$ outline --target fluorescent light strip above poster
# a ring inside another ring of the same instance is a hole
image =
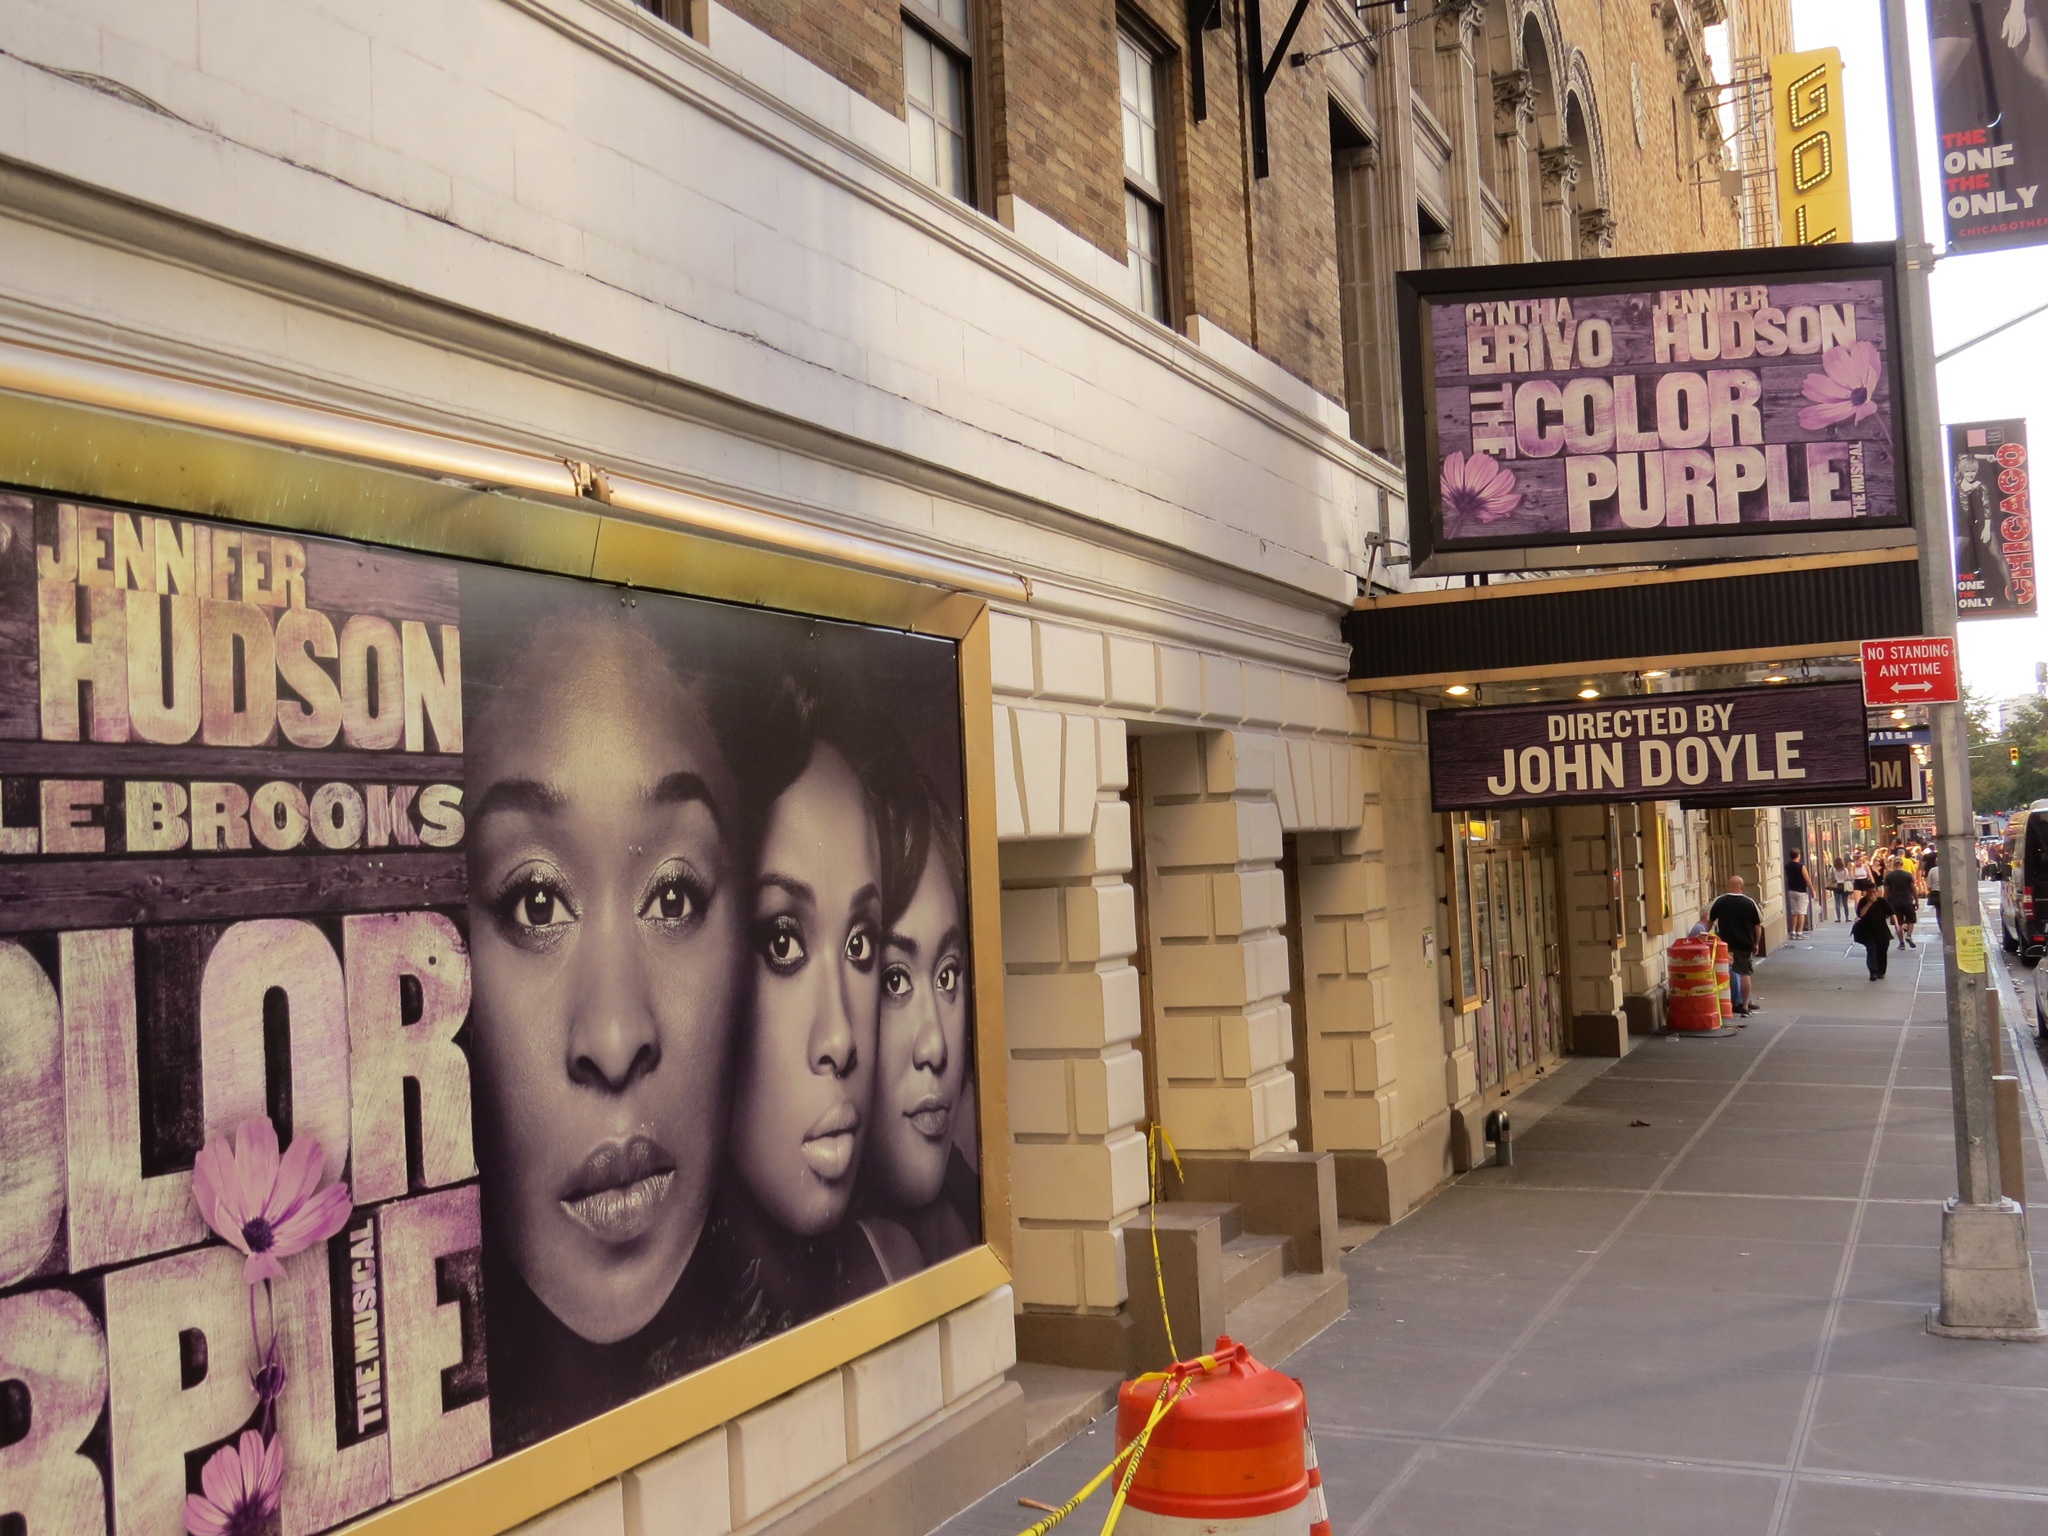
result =
[[[14,342],[0,341],[0,389],[301,448],[513,491],[604,504],[722,538],[1015,602],[1030,601],[1030,580],[1021,574],[873,539],[569,459],[513,449]]]

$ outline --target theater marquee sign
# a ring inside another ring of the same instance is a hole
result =
[[[1857,684],[1826,684],[1643,696],[1623,699],[1432,711],[1428,719],[1432,806],[1450,812],[1511,805],[1677,800],[1696,805],[1765,803],[1830,794],[1841,800],[1865,800],[1869,784],[1864,704]]]
[[[1400,273],[1402,335],[1413,541],[1417,573],[1545,568],[1869,547],[1871,535],[1898,534],[1909,526],[1900,473],[1899,332],[1888,247],[1831,247]]]

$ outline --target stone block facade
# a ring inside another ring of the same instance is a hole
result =
[[[1445,1113],[1476,1093],[1469,1024],[1443,1007],[1441,821],[1428,810],[1420,701],[1347,694],[1337,619],[1364,584],[1410,586],[1393,386],[1391,274],[1414,264],[1733,244],[1735,226],[1691,106],[1709,17],[1782,38],[1783,1],[1486,0],[1369,40],[1347,2],[1313,6],[1292,50],[1356,45],[1277,72],[1268,107],[1272,175],[1250,174],[1245,66],[1277,45],[1282,4],[1251,39],[1235,0],[1198,36],[1178,0],[972,0],[967,9],[980,186],[960,203],[915,175],[903,74],[903,18],[941,9],[873,0],[423,0],[401,7],[284,0],[260,7],[13,0],[0,70],[0,339],[454,440],[602,466],[920,554],[945,553],[1028,577],[1031,601],[997,605],[989,626],[1014,1282],[576,1498],[531,1527],[554,1536],[719,1536],[821,1498],[994,1393],[1017,1348],[1017,1314],[1114,1321],[1126,1307],[1124,1229],[1148,1198],[1144,1127],[1155,1112],[1187,1149],[1263,1157],[1305,1145],[1374,1168],[1442,1166]],[[1119,24],[1161,57],[1172,323],[1129,304],[1115,52]],[[1591,811],[1565,820],[1573,1012],[1613,1015],[1655,960],[1613,948],[1607,832]],[[1778,924],[1773,827],[1753,826],[1740,854]],[[1207,74],[1207,117],[1194,118],[1192,63]]]
[[[1012,1292],[1007,1286],[676,1448],[518,1528],[521,1536],[722,1536],[785,1513],[970,1405],[999,1384],[1016,1359]]]

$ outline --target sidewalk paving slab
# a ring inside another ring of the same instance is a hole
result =
[[[1812,946],[1785,947],[1758,965],[1763,1011],[1738,1035],[1700,1041],[1655,1036],[1571,1090],[1516,1142],[1514,1167],[1475,1169],[1347,1258],[1351,1312],[1283,1364],[1305,1381],[1337,1536],[1417,1536],[1508,1528],[1525,1536],[2031,1536],[2048,1534],[2048,1346],[1934,1339],[1924,1323],[1939,1288],[1940,1203],[1955,1191],[1953,1132],[1937,944],[1896,953],[1888,979],[1874,984],[1825,932]],[[942,1528],[945,1536],[1013,1536],[1039,1518],[1018,1496],[1060,1504],[1114,1453],[1113,1417],[1106,1417]],[[1070,1518],[1065,1530],[1097,1531],[1109,1499],[1103,1492]],[[2047,1189],[2033,1111],[2027,1127],[2029,1183]]]

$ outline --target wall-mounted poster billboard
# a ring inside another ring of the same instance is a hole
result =
[[[1940,182],[1949,249],[1959,253],[2027,245],[2048,239],[2048,201],[2040,197],[2048,155],[2048,45],[2042,34],[2048,21],[2038,0],[1931,0],[1929,22],[1942,173]]]
[[[1866,713],[1859,684],[1772,685],[1747,689],[1430,711],[1428,741],[1433,809],[1475,811],[1492,806],[1678,800],[1691,804],[1756,804],[1820,794],[1867,799]]]
[[[951,640],[173,516],[24,496],[0,496],[0,1382],[7,1382],[0,1507],[34,1532],[323,1531],[614,1410],[979,1245],[982,1237],[958,643]]]
[[[1875,243],[1399,273],[1412,558],[1418,574],[1621,565],[1897,546],[1913,542],[1905,497],[1893,247]]]
[[[1958,609],[1960,618],[1997,618],[2035,615],[2038,605],[2035,572],[2026,425],[2022,419],[1950,424],[1947,428]]]

